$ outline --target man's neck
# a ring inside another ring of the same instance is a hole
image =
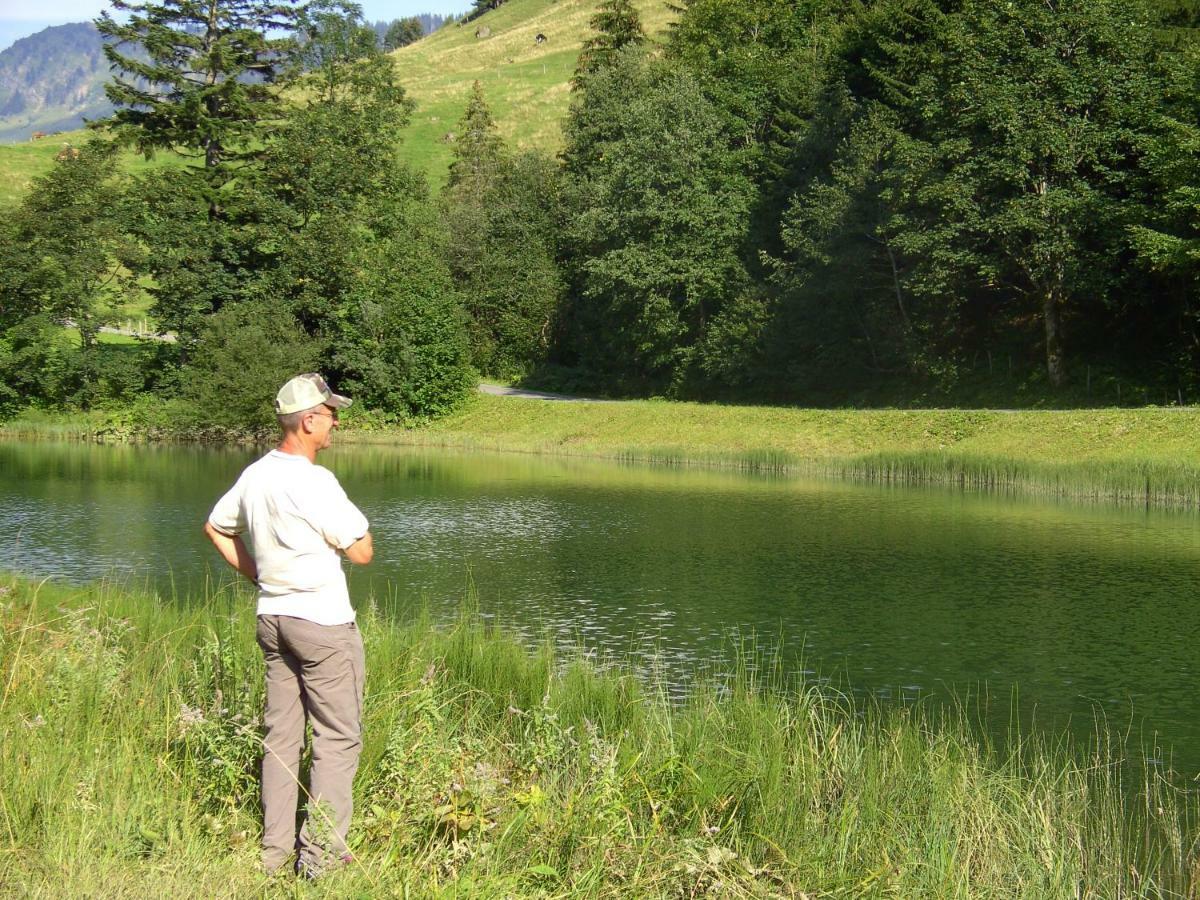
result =
[[[315,447],[307,443],[295,433],[289,433],[284,436],[277,447],[280,452],[305,457],[311,463],[315,463],[317,451]]]

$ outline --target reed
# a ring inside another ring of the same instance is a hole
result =
[[[1100,740],[1089,750],[1030,737],[998,745],[980,737],[964,711],[863,703],[780,676],[750,650],[724,679],[699,679],[683,700],[670,700],[662,684],[545,644],[530,646],[468,612],[450,627],[370,606],[359,616],[368,650],[367,742],[356,788],[355,865],[302,890],[290,877],[269,881],[256,873],[258,721],[262,677],[249,597],[224,586],[194,600],[173,600],[108,585],[83,588],[0,580],[0,894],[60,897],[65,884],[80,896],[372,896],[1075,897],[1192,896],[1197,802],[1149,767],[1129,767],[1121,744]],[[1121,782],[1128,770],[1150,773],[1135,786]]]

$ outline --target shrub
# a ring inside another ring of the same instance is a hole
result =
[[[252,429],[273,427],[275,422],[273,399],[280,386],[295,374],[315,369],[320,355],[320,343],[304,333],[291,313],[278,305],[262,302],[247,302],[227,306],[210,318],[191,357],[183,369],[183,395],[200,423],[231,428]]]

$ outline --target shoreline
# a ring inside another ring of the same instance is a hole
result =
[[[351,416],[339,435],[339,442],[578,457],[675,466],[691,466],[908,485],[937,485],[1094,501],[1169,506],[1200,505],[1200,410],[1185,408],[1002,411],[994,410],[825,410],[647,401],[566,403],[479,394],[447,417],[415,428],[371,427]],[[120,413],[91,413],[80,416],[38,414],[18,417],[0,428],[0,435],[22,438],[83,439],[112,442],[177,440],[171,434],[142,430]],[[230,443],[228,434],[217,436],[217,443]]]

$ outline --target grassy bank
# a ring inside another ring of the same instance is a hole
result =
[[[1063,897],[1190,896],[1195,803],[1156,780],[1136,789],[1121,785],[1115,751],[1078,755],[1069,748],[1026,741],[1017,749],[984,746],[961,720],[917,708],[861,707],[801,685],[766,685],[744,672],[721,690],[700,685],[681,706],[616,667],[605,669],[548,647],[533,652],[467,616],[455,627],[437,629],[422,621],[396,625],[370,609],[359,617],[368,649],[367,743],[357,784],[356,865],[310,887],[256,875],[256,776],[261,673],[249,598],[226,589],[189,604],[106,588],[79,589],[6,580],[0,582],[0,685],[0,894],[59,897],[65,884],[78,896],[384,896]]]
[[[646,401],[568,403],[477,395],[455,414],[419,428],[372,428],[370,414],[348,416],[338,440],[348,443],[385,443],[476,450],[583,456],[676,465],[698,465],[915,484],[938,484],[1059,496],[1171,505],[1200,504],[1200,412],[1192,408],[1163,408],[1023,411],[969,410],[826,410]],[[26,412],[0,427],[0,434],[17,437],[127,439],[139,436],[139,415],[137,409],[79,414]],[[157,424],[150,432],[160,437],[167,433]]]
[[[1200,414],[1190,408],[1158,408],[1046,411],[942,410],[825,410],[638,401],[615,403],[565,403],[479,396],[458,413],[421,429],[401,433],[353,435],[354,440],[392,440],[404,443],[538,453],[572,454],[661,463],[712,465],[906,483],[935,483],[1056,495],[1170,504],[1200,503]]]

